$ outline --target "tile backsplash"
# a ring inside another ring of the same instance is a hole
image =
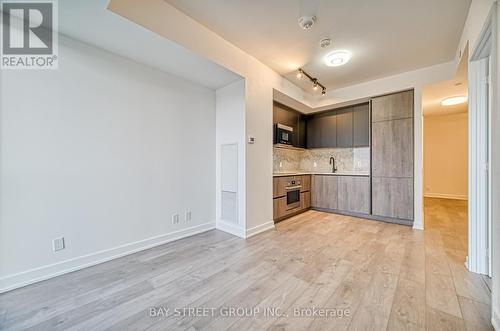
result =
[[[369,173],[370,169],[370,151],[369,147],[355,148],[326,148],[318,149],[298,150],[274,147],[273,152],[273,166],[274,172],[293,172],[297,171],[312,172],[331,172],[331,166],[329,163],[330,157],[334,157],[336,162],[336,166],[339,172],[352,172]]]

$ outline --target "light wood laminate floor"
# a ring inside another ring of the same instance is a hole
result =
[[[415,231],[409,227],[318,212],[310,211],[278,224],[277,229],[243,240],[219,231],[211,231],[0,295],[0,329],[67,330],[307,330],[492,330],[490,323],[490,294],[479,275],[470,273],[464,268],[467,240],[466,203],[452,200],[425,199],[426,231]],[[230,313],[229,307],[259,307],[255,317],[231,316],[211,316]],[[346,316],[314,317],[314,308],[340,309]],[[150,317],[150,307],[170,309],[165,316]],[[264,316],[264,308],[280,307],[275,317]],[[173,311],[182,308],[209,308],[204,311]],[[300,307],[302,316],[293,317]]]

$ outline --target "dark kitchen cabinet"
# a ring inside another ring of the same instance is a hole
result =
[[[307,120],[306,127],[307,125],[306,134],[306,147],[309,148],[315,148],[320,147],[320,125],[321,119],[319,118],[310,118]]]
[[[336,122],[337,126],[336,130],[337,136],[337,142],[336,147],[343,148],[348,148],[353,147],[353,115],[352,108],[348,108],[344,110],[341,110],[336,116]]]
[[[298,113],[292,110],[287,107],[277,103],[274,103],[273,112],[273,121],[274,123],[278,123],[292,127],[296,127],[298,120]]]
[[[353,147],[369,147],[370,143],[370,127],[369,129],[370,121],[369,104],[362,104],[364,105],[355,106],[353,113]]]
[[[293,128],[293,132],[292,145],[295,147],[306,148],[306,125],[305,116],[299,112],[293,109],[281,104],[274,102],[273,109],[273,123],[279,123]]]
[[[316,148],[337,147],[337,115],[329,113],[331,114],[323,114],[311,117],[307,120],[306,129],[306,136],[307,148]]]
[[[297,143],[296,147],[305,148],[306,148],[306,120],[304,115],[300,115],[299,118],[298,126],[297,139]]]
[[[369,104],[367,103],[340,109],[330,110],[325,112],[309,115],[305,115],[288,107],[275,102],[273,116],[274,123],[284,124],[293,128],[293,136],[292,143],[294,147],[307,148],[340,148],[367,147],[370,143],[370,117]]]

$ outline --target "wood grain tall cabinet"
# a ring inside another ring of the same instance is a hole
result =
[[[405,91],[372,99],[372,209],[372,215],[381,217],[394,219],[402,223],[412,224],[414,215],[414,144],[413,140],[414,134],[414,91]]]

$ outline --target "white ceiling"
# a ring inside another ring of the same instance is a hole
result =
[[[301,67],[317,78],[329,89],[337,88],[453,60],[471,0],[306,0],[302,3],[298,0],[164,0],[258,59],[303,88],[310,92],[312,86],[304,80],[298,81],[295,76],[297,68]],[[327,67],[323,62],[323,55],[334,49],[349,49],[353,54],[353,58],[347,65],[340,67]],[[318,19],[312,30],[304,31],[298,26],[297,21],[301,12],[306,13],[305,8],[313,8]],[[326,50],[319,48],[319,40],[329,36],[334,43]]]
[[[436,83],[424,87],[422,91],[422,98],[423,112],[424,116],[447,115],[445,114],[459,113],[468,111],[468,104],[466,103],[450,106],[442,106],[441,101],[447,98],[457,96],[468,96],[468,51],[466,49],[459,64],[455,77],[451,80]]]
[[[240,76],[158,35],[151,31],[107,10],[108,0],[87,0],[83,1],[59,1],[59,32],[65,35],[138,62],[202,85],[214,90],[242,78]]]

